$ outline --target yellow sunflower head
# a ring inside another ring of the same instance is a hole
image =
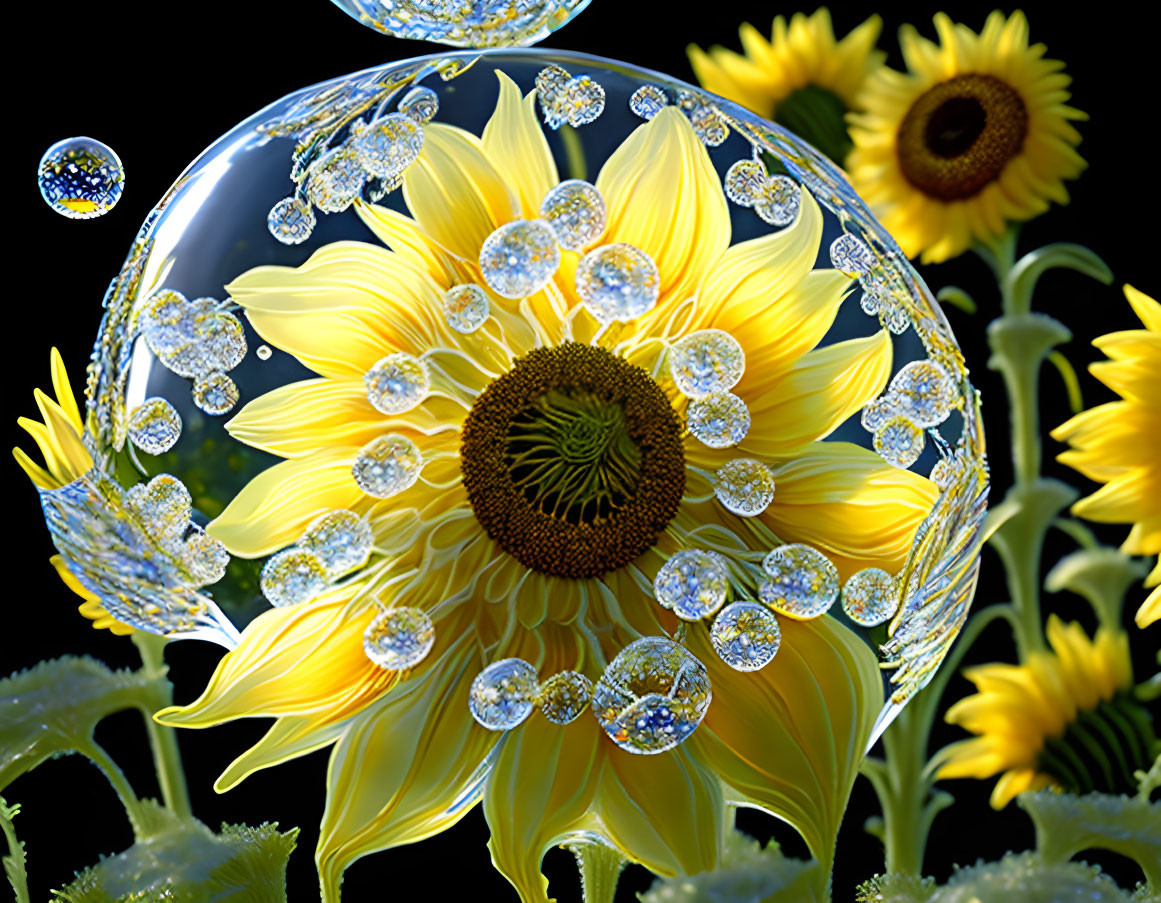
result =
[[[994,808],[1004,808],[1018,793],[1053,786],[1074,793],[1123,793],[1136,789],[1135,770],[1147,770],[1156,755],[1156,738],[1149,717],[1130,695],[1132,676],[1127,634],[1102,626],[1091,641],[1079,624],[1063,622],[1053,615],[1046,626],[1051,651],[1034,651],[1019,665],[995,663],[965,669],[964,674],[975,686],[978,692],[952,705],[945,719],[979,736],[947,747],[939,778],[986,778],[1000,774],[990,799]]]
[[[1132,523],[1132,529],[1121,548],[1127,555],[1161,555],[1161,462],[1157,451],[1161,446],[1161,317],[1161,304],[1129,285],[1124,286],[1125,296],[1145,328],[1107,334],[1093,343],[1111,359],[1091,365],[1090,372],[1122,398],[1078,414],[1052,432],[1052,437],[1073,447],[1059,456],[1059,460],[1104,486],[1072,507],[1075,514],[1102,523]],[[1153,589],[1136,614],[1137,626],[1144,627],[1161,618],[1161,557],[1145,582]]]
[[[883,67],[867,80],[851,119],[854,147],[846,161],[852,183],[907,255],[934,263],[956,256],[976,242],[997,238],[1009,222],[1029,219],[1045,211],[1050,201],[1068,203],[1064,180],[1077,177],[1086,165],[1075,149],[1081,137],[1071,123],[1088,117],[1067,105],[1069,80],[1060,61],[1044,59],[1044,44],[1028,45],[1028,22],[1021,11],[1007,17],[993,11],[979,34],[940,13],[934,18],[940,44],[925,40],[910,26],[902,27],[899,38],[907,69],[905,74]]]

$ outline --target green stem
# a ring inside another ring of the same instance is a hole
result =
[[[155,769],[165,806],[178,816],[190,816],[192,811],[184,771],[174,728],[157,723],[152,717],[155,712],[172,704],[172,684],[166,679],[167,667],[164,663],[164,648],[167,641],[162,637],[135,631],[132,636],[141,656],[145,673],[158,689],[150,701],[150,706],[142,708],[153,755]]]
[[[612,903],[620,874],[626,863],[620,852],[600,842],[585,842],[581,841],[569,846],[576,857],[581,876],[583,900],[587,903]]]
[[[121,768],[97,742],[91,741],[78,747],[78,751],[91,760],[106,776],[123,806],[129,819],[136,839],[142,839],[144,822],[141,803]]]
[[[587,165],[583,146],[576,129],[566,124],[561,126],[558,133],[561,137],[564,148],[567,168],[570,178],[584,180],[587,175]]]

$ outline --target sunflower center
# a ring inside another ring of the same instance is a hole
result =
[[[576,578],[596,577],[627,564],[648,549],[675,514],[684,490],[685,475],[680,422],[667,397],[645,372],[602,348],[567,342],[554,348],[539,349],[518,360],[479,395],[464,424],[461,447],[461,473],[472,510],[489,536],[524,565],[545,574]]]
[[[972,197],[1000,175],[1005,165],[1021,151],[1028,129],[1027,109],[1018,92],[1002,80],[989,75],[969,74],[954,77],[931,88],[915,101],[903,119],[897,134],[897,153],[902,173],[913,186],[929,196],[945,202]]]

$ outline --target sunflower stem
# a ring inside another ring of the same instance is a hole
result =
[[[582,897],[585,903],[612,903],[620,874],[626,863],[620,852],[604,843],[596,842],[578,842],[568,846],[576,857],[582,884]]]
[[[156,722],[152,717],[155,712],[172,704],[172,685],[166,677],[168,669],[164,662],[165,638],[135,630],[132,638],[140,653],[145,674],[154,681],[156,689],[147,705],[141,707],[152,750],[156,774],[165,805],[177,816],[191,816],[192,811],[181,757],[174,728]]]
[[[142,804],[121,768],[103,748],[93,740],[77,747],[77,751],[86,757],[103,772],[115,791],[130,821],[136,840],[143,839],[145,821],[143,817]]]

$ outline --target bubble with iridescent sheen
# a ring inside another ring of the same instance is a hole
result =
[[[492,663],[475,677],[469,691],[469,710],[473,718],[487,730],[504,731],[516,727],[530,715],[536,702],[539,688],[536,669],[526,661],[516,658],[509,658]]]
[[[714,488],[716,497],[730,512],[743,516],[755,516],[763,512],[773,500],[775,488],[774,475],[766,465],[754,459],[740,458],[726,463],[715,473]]]
[[[537,695],[536,704],[546,719],[555,724],[564,725],[574,721],[588,707],[593,693],[593,685],[591,680],[583,674],[575,671],[563,671],[552,676],[540,684]]]
[[[770,177],[766,182],[761,195],[754,204],[755,212],[767,223],[777,226],[790,225],[796,218],[801,204],[801,191],[797,183],[789,177],[780,174]]]
[[[515,299],[533,294],[546,286],[560,265],[560,251],[554,230],[543,220],[515,220],[499,227],[485,240],[481,248],[479,261],[482,275],[488,286],[501,297]]]
[[[873,437],[873,446],[876,452],[882,456],[884,460],[896,467],[903,469],[910,467],[919,457],[925,446],[924,432],[905,416],[899,415],[889,418],[880,425]]]
[[[669,104],[669,97],[663,89],[656,85],[646,84],[636,89],[630,97],[629,104],[631,112],[645,120],[651,120]]]
[[[729,334],[719,329],[705,329],[690,333],[673,344],[669,356],[670,372],[678,390],[688,397],[695,398],[728,391],[742,378],[745,366],[745,357],[741,345]]]
[[[725,174],[724,189],[729,200],[742,207],[752,207],[763,197],[766,188],[767,176],[765,166],[759,161],[752,159],[743,159],[732,164]]]
[[[328,585],[329,576],[323,564],[314,553],[304,549],[293,547],[276,554],[268,559],[261,572],[260,585],[263,594],[273,606],[282,607],[307,601],[323,592]]]
[[[352,469],[354,479],[359,488],[368,495],[378,498],[388,498],[409,488],[418,480],[423,463],[420,451],[412,440],[400,434],[389,434],[377,438],[366,444],[358,453]]]
[[[103,143],[87,137],[76,137],[59,141],[48,148],[38,164],[38,185],[43,199],[55,212],[72,219],[86,219],[98,217],[110,211],[121,197],[124,188],[125,174],[121,161],[113,150]]]
[[[842,594],[842,604],[844,612],[853,621],[863,627],[874,627],[887,621],[895,614],[899,603],[899,587],[895,578],[884,570],[877,568],[867,568],[854,573],[844,584]]]
[[[468,283],[454,286],[448,290],[444,296],[442,304],[444,316],[449,327],[462,334],[469,334],[477,330],[486,321],[490,314],[490,303],[484,290],[477,285]]]
[[[748,432],[751,422],[750,412],[742,399],[728,392],[721,392],[690,400],[687,410],[687,424],[692,435],[708,447],[715,448],[724,448],[736,445],[744,439]]]
[[[413,667],[418,664],[430,653],[435,641],[435,628],[429,616],[417,608],[401,607],[378,613],[364,631],[363,646],[368,659],[378,666],[388,670],[401,670]]]
[[[885,394],[865,405],[860,413],[860,421],[862,426],[871,433],[876,432],[889,420],[900,415],[898,399],[889,394]]]
[[[606,223],[606,205],[599,191],[591,183],[577,179],[570,179],[557,184],[545,195],[539,210],[540,216],[553,227],[558,244],[566,249],[579,251],[594,243],[603,233]]]
[[[429,392],[430,385],[426,368],[422,361],[404,352],[394,352],[377,361],[363,377],[368,400],[375,409],[382,413],[390,415],[402,413],[412,409],[422,402]]]
[[[213,371],[197,378],[193,387],[193,399],[198,408],[210,415],[219,416],[230,412],[240,399],[240,393],[237,386],[228,374],[218,371]]]
[[[686,549],[675,553],[659,569],[654,581],[654,593],[657,600],[662,606],[673,611],[684,620],[695,621],[712,614],[725,602],[729,588],[729,574],[727,560],[718,553],[704,550]]]
[[[773,549],[763,561],[764,577],[759,586],[760,597],[763,602],[780,613],[796,619],[812,619],[826,613],[837,599],[839,592],[839,577],[835,565],[819,550],[804,544],[787,544]]]
[[[382,179],[388,179],[400,174],[417,159],[423,147],[424,135],[422,127],[407,115],[398,112],[389,114],[372,122],[353,139],[352,143],[359,161],[368,173]]]
[[[733,669],[745,672],[759,670],[769,663],[777,653],[780,645],[780,630],[776,616],[766,608],[754,601],[740,601],[732,603],[720,611],[710,629],[711,642],[719,657]]]
[[[578,294],[588,311],[602,324],[628,321],[645,313],[655,305],[659,296],[660,280],[656,264],[647,253],[625,242],[600,246],[586,254],[577,267],[575,275],[575,283]]]
[[[337,577],[362,565],[367,559],[371,551],[373,539],[371,528],[367,520],[352,511],[344,509],[333,509],[316,518],[309,524],[298,542],[298,546],[315,554],[332,577]]]
[[[290,245],[300,244],[309,238],[316,224],[316,217],[311,203],[294,196],[282,199],[273,206],[269,212],[267,219],[268,230],[273,237],[283,244]]]
[[[306,183],[307,195],[318,209],[326,213],[335,213],[344,211],[361,195],[367,176],[358,155],[348,147],[341,147],[330,152],[313,165]]]
[[[565,88],[564,114],[569,126],[578,127],[594,122],[603,113],[606,99],[604,88],[590,76],[586,74],[571,78]]]
[[[716,107],[711,104],[700,104],[691,111],[689,115],[690,121],[696,135],[706,146],[715,147],[721,145],[729,137],[729,129],[727,124]]]
[[[128,437],[137,448],[150,455],[158,455],[170,450],[177,442],[181,435],[182,423],[180,415],[169,401],[160,397],[153,397],[147,399],[130,414],[128,425]]]

